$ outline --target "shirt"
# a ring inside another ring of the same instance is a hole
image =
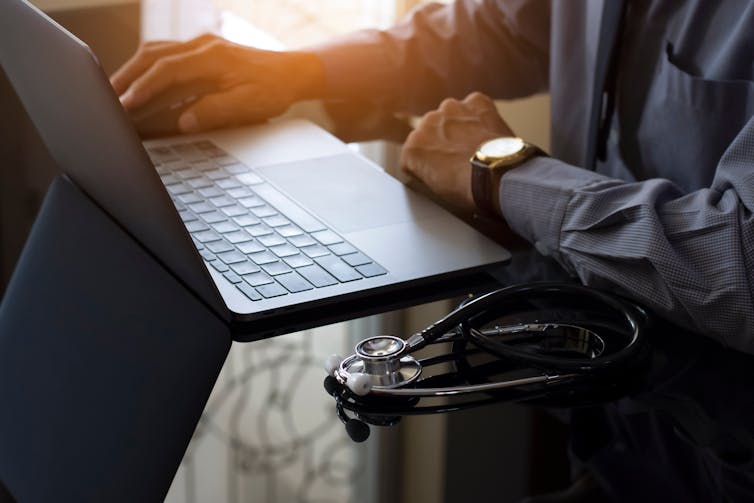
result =
[[[360,31],[316,48],[325,68],[328,96],[344,99],[365,99],[390,110],[419,113],[436,107],[444,97],[462,97],[477,90],[496,98],[514,98],[549,90],[552,98],[552,158],[535,158],[505,174],[500,185],[500,205],[511,228],[586,284],[621,292],[670,320],[744,351],[754,352],[754,98],[754,4],[750,2],[703,0],[680,2],[633,1],[628,4],[621,37],[617,36],[621,1],[467,0],[448,5],[428,4],[391,29]],[[616,110],[610,128],[605,161],[595,160],[597,130],[610,54],[617,54]]]

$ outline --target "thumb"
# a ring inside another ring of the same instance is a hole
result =
[[[182,113],[178,120],[178,128],[181,133],[194,133],[219,128],[244,121],[243,115],[251,100],[249,89],[242,86],[233,88],[225,92],[209,94],[204,96],[195,102]]]

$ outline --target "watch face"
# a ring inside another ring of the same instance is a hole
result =
[[[525,148],[525,143],[521,138],[513,137],[501,137],[486,142],[480,146],[477,152],[477,158],[484,162],[502,159],[520,152]]]

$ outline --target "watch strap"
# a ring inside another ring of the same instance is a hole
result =
[[[499,199],[498,190],[502,176],[508,171],[537,156],[546,155],[542,150],[528,143],[521,155],[511,162],[505,163],[494,163],[490,165],[480,160],[475,156],[471,158],[472,172],[471,188],[474,202],[480,212],[488,216],[503,217]]]

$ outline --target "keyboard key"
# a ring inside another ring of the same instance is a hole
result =
[[[278,214],[273,216],[262,219],[268,226],[273,227],[279,227],[289,225],[290,221],[282,215]]]
[[[218,254],[218,258],[227,264],[232,264],[246,261],[246,256],[235,249],[230,251]]]
[[[253,286],[258,286],[266,284],[273,283],[274,281],[271,277],[262,271],[261,271],[259,272],[243,275],[243,279],[248,283]]]
[[[223,155],[215,157],[214,161],[220,166],[224,166],[238,163],[239,161],[235,158],[232,156],[228,155],[224,152],[223,151]]]
[[[277,245],[287,244],[286,240],[278,235],[273,233],[274,234],[269,234],[258,238],[258,241],[266,247],[279,246]]]
[[[272,234],[274,231],[265,225],[264,224],[252,225],[254,226],[244,227],[244,228],[249,234],[255,237],[260,237],[265,235]]]
[[[200,217],[206,222],[212,224],[222,221],[226,220],[228,218],[223,215],[217,211],[210,211],[212,212],[204,213],[200,214]]]
[[[197,190],[204,198],[209,198],[216,197],[224,195],[223,191],[219,189],[219,188],[215,186],[210,186],[212,187],[208,187]]]
[[[250,241],[253,238],[248,234],[241,230],[237,231],[231,232],[224,234],[225,239],[234,244]]]
[[[182,180],[187,180],[195,178],[201,176],[201,172],[196,170],[190,169],[185,169],[176,172],[176,176]]]
[[[192,192],[192,188],[183,183],[179,183],[171,185],[166,187],[167,190],[171,195],[176,196],[187,193]]]
[[[191,165],[186,162],[187,161],[180,159],[172,161],[163,164],[163,167],[168,170],[175,173],[191,168]]]
[[[185,182],[188,185],[194,189],[204,188],[205,187],[209,187],[213,185],[212,181],[206,177],[202,176],[203,177],[194,178]]]
[[[372,260],[361,252],[345,255],[341,257],[345,262],[354,267],[367,264],[372,262]]]
[[[265,247],[260,244],[259,242],[255,241],[246,241],[248,242],[238,243],[237,248],[243,253],[248,254],[260,252],[265,250]]]
[[[160,177],[164,185],[167,185],[165,186],[176,184],[180,182],[180,180],[177,176],[170,174],[166,174],[168,175],[161,175]]]
[[[259,286],[255,289],[265,297],[270,298],[280,296],[289,293],[283,287],[276,283],[271,283],[269,284]]]
[[[200,141],[195,141],[191,144],[195,147],[202,150],[211,150],[217,147],[210,141],[208,140],[198,140]]]
[[[262,296],[252,287],[245,283],[240,283],[235,286],[242,292],[246,295],[246,297],[253,301],[262,300]]]
[[[178,211],[185,210],[186,208],[184,204],[180,201],[171,196],[171,200],[173,201],[175,207]]]
[[[251,208],[252,213],[259,218],[263,218],[272,216],[277,214],[277,211],[271,207],[267,205],[256,207]]]
[[[293,270],[286,264],[282,262],[278,261],[262,265],[262,269],[268,274],[272,276],[285,273],[288,273]]]
[[[202,201],[197,203],[189,204],[188,206],[193,212],[198,213],[206,213],[214,210],[214,207],[206,202]]]
[[[195,247],[198,249],[196,250],[200,250],[204,249],[204,245],[202,243],[192,236],[192,242],[193,240]]]
[[[235,206],[231,206],[220,208],[221,212],[230,217],[240,216],[247,213],[247,210],[237,205],[233,205]]]
[[[281,258],[290,256],[298,254],[299,250],[295,247],[287,243],[282,245],[274,246],[269,247],[269,250],[273,252],[276,255]]]
[[[332,231],[330,230],[325,230],[318,232],[312,233],[311,236],[324,245],[331,245],[342,242],[342,238]]]
[[[230,206],[235,204],[235,200],[231,198],[226,195],[220,195],[222,196],[214,197],[210,198],[210,203],[217,207],[225,207]]]
[[[243,184],[248,185],[253,185],[263,183],[264,180],[254,173],[248,172],[249,173],[244,173],[236,176],[236,179]]]
[[[350,244],[346,242],[342,242],[328,246],[331,252],[338,256],[345,255],[357,252],[358,250]]]
[[[284,237],[290,237],[302,235],[304,233],[299,228],[293,225],[285,225],[275,229],[277,233]]]
[[[233,221],[237,223],[240,226],[244,227],[259,224],[261,220],[254,216],[250,214],[244,214],[246,215],[241,215],[233,217]]]
[[[382,275],[387,273],[387,271],[379,265],[375,263],[368,264],[356,267],[357,271],[366,277],[372,277]]]
[[[226,156],[227,154],[225,151],[220,148],[216,146],[215,145],[213,149],[206,149],[204,150],[209,156],[214,158]]]
[[[290,267],[296,268],[305,266],[313,264],[313,261],[304,255],[299,253],[299,254],[294,255],[286,257],[283,259]]]
[[[209,228],[204,222],[197,220],[185,222],[186,229],[190,232],[196,232],[206,230]]]
[[[250,208],[263,206],[266,204],[261,198],[251,195],[252,196],[242,198],[238,200],[238,203],[247,208]]]
[[[359,273],[336,256],[332,255],[316,258],[315,261],[328,272],[341,282],[351,281],[361,279],[362,276]]]
[[[225,220],[212,225],[214,230],[222,234],[236,231],[240,230],[238,226],[230,221]]]
[[[337,284],[338,282],[336,279],[316,264],[302,267],[296,270],[311,283],[318,288]]]
[[[235,273],[231,271],[227,271],[222,275],[229,281],[234,284],[237,284],[242,282],[243,280]]]
[[[224,168],[228,173],[236,175],[248,172],[251,170],[248,167],[239,163],[235,163],[237,164],[232,164],[224,166]]]
[[[204,231],[200,231],[191,235],[201,243],[207,243],[207,242],[220,240],[222,238],[217,233],[211,230]]]
[[[206,247],[214,253],[221,253],[233,250],[234,248],[233,246],[222,240],[218,241],[207,243]]]
[[[198,171],[206,171],[210,170],[215,169],[216,166],[211,161],[205,160],[198,160],[191,163],[192,169]]]
[[[179,215],[183,221],[184,222],[188,222],[192,221],[197,220],[197,216],[195,215],[191,212],[187,210],[181,210],[183,211],[179,211]]]
[[[216,185],[219,187],[226,190],[241,187],[241,184],[233,178],[227,178],[216,181]]]
[[[179,156],[175,153],[168,147],[157,146],[147,148],[147,151],[151,159],[152,159],[156,162],[162,163],[172,161],[179,160]]]
[[[313,232],[326,229],[324,225],[311,215],[276,189],[267,183],[263,183],[254,187],[255,192],[266,201],[280,212],[285,215],[295,224],[307,232]]]
[[[300,248],[305,254],[311,258],[321,257],[330,254],[329,250],[321,245],[317,244]]]
[[[214,269],[215,268],[218,272],[224,273],[223,272],[229,271],[229,267],[224,263],[220,261],[216,260],[211,262],[210,263]]]
[[[250,259],[259,265],[275,262],[278,260],[276,256],[269,252],[270,251],[265,250],[265,251],[254,253],[248,255]]]
[[[247,187],[240,187],[236,188],[230,189],[226,192],[232,197],[238,199],[254,195],[253,191]]]
[[[316,244],[316,241],[308,235],[302,234],[304,235],[292,236],[287,239],[290,243],[299,248]]]
[[[311,284],[295,272],[278,275],[275,279],[289,291],[295,293],[310,290],[313,288]]]
[[[244,261],[246,262],[242,262],[231,264],[231,269],[236,273],[240,275],[244,275],[256,272],[260,270],[259,266],[249,261]]]
[[[217,168],[206,172],[205,170],[204,175],[211,180],[215,181],[224,179],[229,177],[229,174],[221,168]]]
[[[206,250],[200,250],[199,252],[205,261],[210,262],[216,260],[216,256],[212,253],[209,251],[205,249]]]
[[[190,204],[200,202],[204,201],[203,200],[200,196],[193,192],[188,193],[184,194],[178,196],[178,199],[185,204]]]

